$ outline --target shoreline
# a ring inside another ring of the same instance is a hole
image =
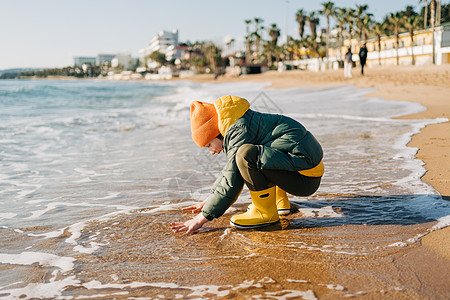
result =
[[[268,87],[278,89],[283,88],[306,87],[319,88],[335,86],[350,85],[360,88],[376,89],[374,91],[365,95],[365,97],[377,97],[386,100],[415,102],[424,106],[425,110],[421,112],[397,117],[399,119],[425,119],[446,118],[450,120],[450,77],[450,64],[438,66],[386,66],[370,68],[366,66],[364,76],[359,75],[361,70],[357,67],[352,69],[352,78],[348,79],[344,77],[343,70],[312,71],[296,70],[280,72],[276,71],[270,71],[259,74],[244,75],[237,77],[229,77],[221,76],[214,80],[213,74],[201,74],[185,78],[175,78],[168,80],[157,80],[157,82],[186,80],[187,81],[204,83],[261,82],[271,83]],[[447,155],[450,151],[450,122],[426,125],[419,133],[413,135],[407,146],[417,148],[416,158],[423,161],[426,172],[421,179],[435,188],[445,200],[450,200],[450,160]],[[450,244],[450,226],[430,233],[422,238],[422,244],[450,261],[450,250],[446,249],[445,244]],[[76,78],[56,76],[46,78],[28,78],[28,80],[98,80],[98,78]],[[142,80],[130,79],[129,81],[146,81]]]
[[[215,81],[211,75],[197,75],[193,78],[188,78],[189,81],[197,82],[212,83],[239,82],[244,81],[271,82],[270,88],[317,87],[315,88],[344,85],[351,85],[361,88],[375,88],[376,90],[366,95],[366,97],[378,97],[386,100],[415,102],[422,105],[427,109],[418,113],[396,117],[400,119],[426,119],[445,118],[450,119],[450,65],[442,65],[440,66],[394,66],[370,68],[365,67],[365,76],[360,75],[360,69],[355,67],[352,71],[353,78],[347,80],[343,74],[343,70],[333,70],[317,72],[296,70],[283,72],[271,71],[262,74],[246,75],[236,78],[219,77]],[[450,160],[447,155],[450,151],[450,122],[441,123],[428,125],[421,129],[419,133],[413,135],[407,146],[417,148],[416,158],[423,161],[426,172],[421,179],[435,188],[445,200],[450,200]],[[422,238],[421,245],[450,261],[450,250],[445,245],[450,245],[450,227],[446,227],[430,233]]]
[[[276,71],[271,71],[260,74],[243,75],[239,77],[229,77],[221,76],[214,80],[213,74],[201,74],[185,78],[175,78],[168,80],[159,80],[155,82],[187,80],[186,81],[206,83],[255,82],[266,82],[271,84],[266,88],[283,88],[306,87],[319,88],[335,86],[350,85],[360,88],[376,89],[364,97],[377,97],[386,100],[415,102],[424,106],[425,110],[421,112],[397,117],[399,119],[426,119],[445,118],[450,119],[450,87],[450,65],[428,66],[389,66],[365,68],[365,76],[361,76],[359,67],[352,69],[352,79],[344,78],[343,70],[331,70],[318,72],[298,70],[280,72]],[[423,161],[426,172],[421,179],[435,188],[445,200],[450,200],[450,160],[447,155],[450,151],[450,122],[427,125],[418,133],[413,135],[407,146],[417,148],[416,158]],[[450,261],[450,251],[444,246],[450,244],[450,227],[446,227],[422,237],[422,244]],[[52,80],[99,80],[95,78],[69,78],[56,76],[49,78],[29,78],[29,80],[43,79]],[[146,81],[132,79],[126,81]]]
[[[429,194],[435,194],[431,187],[419,182],[418,174],[408,182],[420,185],[419,189],[391,189],[385,180],[396,180],[397,176],[390,176],[389,170],[401,171],[402,165],[390,166],[393,154],[384,155],[385,136],[395,142],[402,136],[402,150],[414,140],[411,127],[403,127],[398,134],[391,134],[390,122],[364,122],[349,132],[350,139],[359,139],[350,150],[365,151],[372,156],[359,169],[369,173],[368,180],[377,183],[381,199],[366,196],[365,180],[352,171],[355,181],[344,178],[346,187],[359,182],[365,186],[357,187],[354,201],[343,193],[341,177],[346,175],[338,169],[330,170],[332,185],[306,203],[293,201],[298,210],[282,218],[279,224],[259,230],[238,230],[229,227],[230,217],[238,211],[245,211],[248,204],[245,198],[222,217],[203,227],[198,234],[187,236],[171,233],[169,225],[171,221],[191,219],[191,213],[182,213],[179,208],[190,204],[206,192],[203,187],[210,179],[197,181],[192,172],[201,162],[187,155],[186,162],[171,159],[192,151],[196,144],[182,145],[172,154],[167,154],[166,147],[153,146],[155,137],[173,147],[173,136],[186,138],[185,127],[159,126],[155,134],[150,134],[145,126],[135,135],[128,135],[129,123],[115,118],[113,129],[119,129],[111,143],[102,143],[89,154],[100,153],[92,167],[85,168],[62,180],[62,189],[73,189],[64,197],[72,205],[44,198],[32,208],[33,216],[42,220],[16,223],[2,231],[6,251],[0,271],[6,279],[11,269],[16,272],[1,291],[6,295],[35,295],[36,288],[49,298],[47,288],[50,282],[60,296],[128,298],[132,297],[177,298],[183,297],[268,298],[343,299],[349,297],[360,299],[449,299],[448,278],[450,274],[450,261],[448,251],[450,227],[436,230],[450,223],[449,205],[435,195],[428,197],[438,201],[419,201]],[[190,80],[154,83],[135,80],[129,84],[113,82],[105,85],[113,89],[147,85],[187,85],[196,88],[181,95],[182,99],[199,96],[195,90],[199,88],[210,94],[239,93],[237,84],[242,82],[245,92],[256,93],[268,87],[273,95],[279,94],[274,88],[304,87],[312,109],[322,100],[329,104],[342,89],[344,103],[333,109],[321,104],[324,113],[347,114],[357,107],[359,112],[370,107],[382,114],[397,105],[379,101],[366,104],[362,96],[409,100],[413,97],[435,103],[420,113],[397,118],[432,118],[436,114],[448,115],[445,101],[449,92],[444,79],[438,84],[442,71],[430,70],[426,76],[413,76],[417,69],[406,68],[402,72],[393,67],[375,70],[369,69],[366,77],[357,76],[355,69],[353,80],[344,80],[341,70],[316,73],[304,71],[275,72],[214,80],[211,75],[198,75]],[[284,99],[280,104],[284,111],[301,114],[305,109],[301,102],[291,100],[304,90],[279,90]],[[433,125],[430,132],[438,139],[427,137],[419,147],[438,157],[441,149],[436,143],[449,142]],[[14,259],[23,259],[27,253],[12,253],[31,244],[26,250],[33,251],[36,262],[29,259],[21,266],[15,266]],[[373,177],[369,174],[377,159],[383,160],[382,175]],[[384,139],[365,142],[364,130],[372,133],[371,126],[381,126],[372,132]],[[46,221],[54,213],[72,216],[62,223]],[[323,128],[316,122],[313,127],[328,137],[328,128],[340,128],[341,124]],[[77,151],[71,161],[91,163],[84,160],[84,151]],[[135,94],[127,94],[127,99],[148,95],[146,87]],[[90,97],[92,91],[88,89],[70,101]],[[77,116],[89,121],[104,120],[90,117],[91,111]],[[87,137],[94,142],[104,135],[101,130]],[[95,99],[109,98],[109,89],[102,90]],[[350,153],[341,160],[345,169],[354,154]],[[57,262],[46,263],[44,259],[49,254],[56,255]],[[90,174],[114,175],[91,180]],[[168,172],[151,171],[155,163]],[[331,137],[328,141],[339,148],[342,143]],[[72,262],[66,267],[58,267],[61,259]],[[417,152],[410,150],[405,160],[409,162]],[[155,114],[140,114],[144,123]],[[148,160],[148,149],[160,152]],[[95,101],[97,111],[105,108],[102,102]],[[54,168],[63,171],[75,169],[72,164],[65,168]],[[404,123],[424,124],[428,122],[413,120]],[[438,211],[428,203],[435,203],[443,208]],[[65,85],[54,77],[52,85]],[[108,158],[104,162],[102,154],[105,147]],[[402,199],[415,200],[410,204],[401,203]],[[84,133],[85,126],[72,133]],[[90,87],[92,83],[84,82],[81,87]],[[410,108],[410,101],[399,104]],[[72,94],[70,87],[62,96]],[[444,173],[433,178],[447,178]],[[67,115],[64,110],[56,118]],[[184,191],[172,195],[171,190]],[[406,112],[414,110],[393,110]]]

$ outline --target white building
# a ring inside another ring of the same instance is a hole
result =
[[[98,54],[96,60],[96,64],[98,65],[102,65],[103,63],[108,62],[110,63],[116,56],[116,54]]]
[[[124,70],[127,70],[137,65],[137,58],[134,58],[130,55],[132,54],[118,54],[112,59],[111,64],[112,67],[116,68],[120,66],[123,66]]]
[[[96,57],[91,57],[75,56],[77,57],[73,57],[74,61],[74,66],[81,66],[84,64],[89,64],[93,66],[97,65],[96,64]]]
[[[178,30],[174,30],[171,32],[162,30],[152,38],[147,47],[139,51],[140,60],[145,61],[145,58],[155,51],[157,51],[165,54],[167,60],[175,59],[180,57],[175,56],[180,52],[175,51],[178,44]]]

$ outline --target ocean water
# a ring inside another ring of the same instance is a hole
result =
[[[257,262],[281,252],[289,253],[290,258],[307,256],[309,262],[330,260],[307,255],[315,252],[341,256],[382,256],[416,244],[423,235],[450,224],[450,204],[429,185],[419,179],[425,172],[422,161],[415,159],[416,148],[405,147],[411,137],[426,125],[447,120],[398,120],[393,117],[424,110],[419,104],[364,97],[371,91],[347,86],[320,88],[265,89],[264,83],[203,84],[180,81],[174,82],[36,81],[0,81],[0,298],[58,298],[65,299],[145,297],[149,298],[211,298],[250,294],[254,297],[284,299],[291,297],[314,299],[325,288],[337,293],[352,294],[337,283],[321,282],[289,274],[281,278],[267,273],[251,276],[245,273],[232,279],[217,274],[218,269],[233,273],[240,268],[238,262]],[[267,231],[239,231],[227,226],[230,215],[245,208],[250,199],[246,188],[234,207],[222,218],[209,224],[197,235],[187,237],[171,234],[169,222],[188,219],[190,215],[181,213],[179,208],[204,199],[226,160],[223,155],[211,156],[207,150],[199,148],[191,141],[189,127],[189,105],[192,100],[211,102],[227,93],[247,98],[255,110],[289,115],[304,124],[323,145],[326,172],[318,192],[310,197],[290,197],[294,213],[281,223],[281,228]],[[367,236],[357,239],[343,229],[367,225]],[[386,225],[386,234],[371,233],[370,225]],[[206,274],[208,279],[196,279],[192,274]]]

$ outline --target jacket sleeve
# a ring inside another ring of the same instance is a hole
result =
[[[203,216],[209,220],[222,216],[229,207],[236,201],[242,190],[244,185],[244,181],[240,173],[236,163],[236,153],[240,146],[246,142],[245,135],[246,137],[245,129],[241,128],[238,130],[234,130],[225,137],[224,145],[227,144],[227,162],[211,189],[211,193],[207,201],[202,210]]]

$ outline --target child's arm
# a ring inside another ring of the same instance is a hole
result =
[[[191,210],[193,214],[194,213],[198,213],[201,212],[201,211],[207,200],[207,199],[202,202],[196,204],[188,207],[182,208],[182,211],[187,211]]]

